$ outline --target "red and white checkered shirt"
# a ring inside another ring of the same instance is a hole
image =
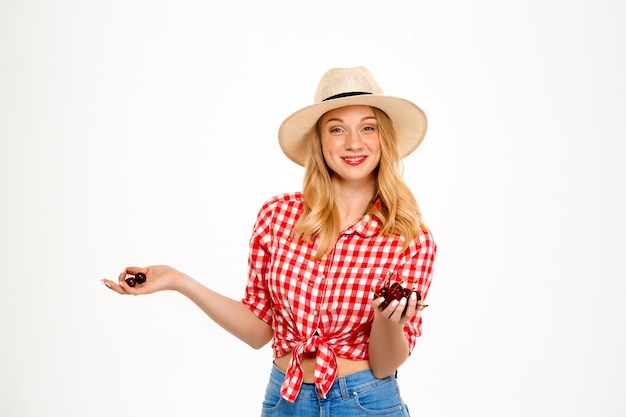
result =
[[[436,245],[429,231],[422,232],[402,254],[402,240],[385,237],[379,234],[379,223],[376,217],[368,214],[340,234],[332,251],[319,260],[312,260],[315,242],[307,243],[290,238],[290,232],[303,211],[303,195],[299,192],[276,196],[265,203],[260,210],[250,241],[249,276],[245,295],[242,300],[259,318],[271,324],[274,331],[272,346],[275,358],[293,351],[281,392],[282,397],[292,402],[296,399],[303,380],[303,374],[300,364],[303,354],[316,352],[316,364],[314,378],[318,390],[324,398],[337,374],[337,356],[354,360],[368,359],[368,345],[374,312],[371,303],[373,299],[372,290],[381,286],[390,271],[402,278],[404,284],[415,288],[425,300],[431,280]],[[420,312],[403,327],[412,352],[417,338],[421,333],[422,318]]]

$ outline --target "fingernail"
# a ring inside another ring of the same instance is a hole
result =
[[[400,299],[400,304],[402,305],[406,305],[407,301],[408,300],[404,297]]]
[[[103,279],[100,282],[104,285],[109,288],[111,288],[111,285]]]
[[[379,303],[381,303],[385,301],[385,298],[384,297],[380,297],[378,300]]]
[[[399,303],[399,301],[397,300],[393,300],[391,304],[392,307],[396,307]]]
[[[417,298],[417,296],[415,292],[411,292],[411,296],[410,294],[411,300],[416,300]]]

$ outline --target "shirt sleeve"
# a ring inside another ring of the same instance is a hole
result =
[[[430,231],[425,229],[417,238],[414,245],[407,252],[407,259],[405,263],[399,267],[398,274],[408,281],[405,285],[413,287],[422,296],[422,302],[426,300],[432,279],[434,261],[437,248],[436,244]],[[418,311],[416,315],[408,322],[404,325],[404,331],[409,344],[409,351],[412,352],[416,344],[417,338],[422,334],[422,312]]]
[[[271,324],[272,318],[272,311],[271,298],[268,290],[266,277],[270,267],[271,256],[270,254],[271,232],[270,220],[271,216],[271,211],[269,205],[265,204],[259,211],[249,244],[250,248],[248,262],[248,279],[242,303],[246,305],[254,314],[262,320]]]

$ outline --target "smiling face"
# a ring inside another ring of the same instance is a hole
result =
[[[333,173],[333,180],[345,182],[373,182],[375,178],[375,171],[380,161],[381,151],[378,123],[372,108],[368,106],[348,106],[329,111],[321,117],[319,127],[323,155],[327,165]]]

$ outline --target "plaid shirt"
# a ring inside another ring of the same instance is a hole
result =
[[[265,203],[260,210],[250,241],[249,276],[245,295],[242,300],[259,318],[271,324],[274,331],[272,346],[275,358],[292,351],[292,356],[281,391],[282,397],[293,402],[296,398],[303,380],[303,374],[300,364],[303,354],[315,352],[316,360],[314,375],[316,386],[324,398],[337,374],[337,356],[354,360],[368,359],[368,345],[374,312],[371,305],[373,298],[372,290],[381,286],[389,271],[401,276],[405,286],[414,286],[425,300],[431,280],[436,245],[429,231],[423,232],[412,242],[407,250],[399,254],[403,241],[379,235],[379,223],[376,217],[368,214],[340,234],[332,251],[319,260],[312,260],[315,243],[300,242],[290,237],[290,232],[303,211],[303,196],[299,192],[276,196]],[[405,325],[404,330],[411,352],[421,331],[422,318],[420,312]]]

